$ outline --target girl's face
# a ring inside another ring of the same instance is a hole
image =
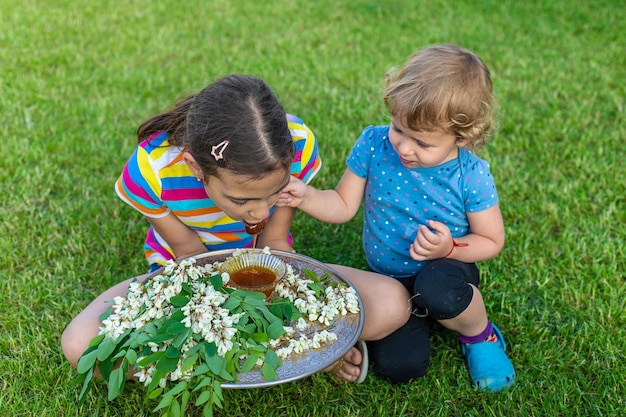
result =
[[[207,193],[215,203],[219,207],[231,218],[253,225],[260,223],[269,216],[269,211],[276,203],[282,190],[289,182],[289,172],[282,170],[272,172],[262,177],[252,178],[243,175],[235,174],[230,171],[221,169],[218,177],[212,176],[208,177],[204,185]]]
[[[389,139],[394,149],[398,154],[403,165],[409,169],[416,168],[422,168],[438,166],[458,156],[458,147],[464,144],[464,140],[457,140],[455,135],[438,130],[432,132],[422,131],[415,131],[405,127],[401,124],[398,118],[392,117],[389,133]]]

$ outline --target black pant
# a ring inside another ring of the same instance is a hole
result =
[[[412,296],[414,311],[406,324],[384,339],[368,342],[370,358],[377,373],[384,378],[394,383],[403,383],[425,375],[429,365],[430,353],[430,331],[436,320],[452,319],[467,309],[471,301],[473,292],[469,284],[479,286],[479,271],[475,264],[469,264],[451,259],[440,259],[431,262],[413,278],[400,279]]]

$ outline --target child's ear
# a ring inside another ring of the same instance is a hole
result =
[[[455,143],[458,148],[463,147],[469,142],[468,139],[464,138],[465,137],[458,136]]]
[[[199,179],[202,179],[203,177],[202,171],[200,167],[193,156],[188,152],[184,152],[183,154],[183,158],[185,162],[191,170],[194,175],[195,176]]]

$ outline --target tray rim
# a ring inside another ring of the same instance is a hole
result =
[[[356,326],[356,330],[349,341],[346,346],[336,352],[325,361],[317,365],[304,370],[302,373],[285,378],[279,378],[273,381],[261,380],[257,382],[224,382],[221,384],[222,388],[234,389],[257,388],[261,388],[273,386],[296,381],[307,377],[328,367],[343,357],[356,344],[363,329],[364,321],[364,310],[362,298],[352,283],[342,274],[327,264],[323,262],[299,253],[270,249],[271,254],[279,257],[288,264],[288,259],[293,259],[304,264],[309,264],[333,275],[335,279],[342,281],[349,285],[355,291],[359,307],[358,322]],[[192,258],[197,261],[201,259],[212,258],[219,258],[225,256],[230,256],[236,251],[264,252],[264,249],[254,248],[234,248],[211,251],[183,258],[176,260],[176,263]],[[153,277],[162,273],[163,267],[151,273],[147,278]],[[251,372],[240,374],[242,375],[249,374]]]

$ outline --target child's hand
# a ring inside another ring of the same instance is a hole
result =
[[[411,258],[417,261],[422,261],[436,259],[445,257],[449,252],[453,244],[453,240],[448,227],[444,224],[440,222],[429,220],[428,223],[431,229],[435,230],[434,234],[427,226],[422,225],[418,228],[416,237],[410,248],[410,254]]]
[[[287,185],[282,191],[280,196],[275,206],[295,207],[299,207],[303,202],[306,196],[308,187],[306,183],[303,182],[299,179],[291,175],[290,181]]]

